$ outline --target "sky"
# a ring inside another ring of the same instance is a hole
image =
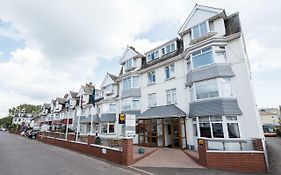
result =
[[[24,103],[41,104],[69,92],[69,90],[78,91],[80,86],[88,82],[92,82],[98,86],[102,81],[107,71],[114,74],[118,74],[120,67],[118,62],[125,48],[132,45],[139,51],[143,53],[171,39],[178,37],[177,33],[184,21],[192,10],[196,3],[225,9],[228,15],[238,11],[239,12],[252,72],[253,82],[258,107],[278,107],[281,103],[281,80],[281,34],[280,30],[281,24],[280,18],[281,14],[281,1],[271,0],[237,0],[233,1],[225,0],[172,0],[140,0],[109,0],[105,1],[89,0],[78,1],[74,0],[50,0],[46,1],[30,0],[0,0],[0,117],[7,115],[9,108]]]

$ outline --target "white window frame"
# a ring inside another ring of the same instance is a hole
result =
[[[156,94],[157,93],[150,93],[152,94],[148,94],[148,108],[153,107],[155,107],[157,105]],[[150,102],[152,99],[153,96],[154,98],[154,104],[153,104]]]
[[[196,25],[191,28],[191,38],[192,40],[197,39],[203,36],[205,35],[202,35],[200,25],[204,23],[206,24],[207,32],[206,34],[208,34],[210,31],[209,21],[207,21],[209,20],[205,21]],[[199,27],[199,31],[200,35],[199,36],[195,38],[194,35],[194,31],[193,31],[195,27]]]
[[[242,137],[242,136],[240,124],[240,117],[238,116],[229,115],[225,116],[226,115],[217,115],[222,117],[222,121],[211,121],[211,117],[213,116],[201,116],[204,117],[208,117],[209,119],[210,128],[211,132],[211,138],[214,139],[236,139],[238,140],[244,137]],[[238,125],[239,133],[240,138],[229,138],[228,128],[227,124],[229,123],[236,123]],[[222,123],[223,130],[224,136],[224,138],[219,138],[215,137],[215,138],[213,136],[213,130],[212,123]],[[200,127],[200,123],[205,123],[203,122],[199,122],[199,118],[201,117],[196,117],[196,121],[193,121],[193,127],[195,123],[197,127],[197,137],[201,137]],[[235,117],[238,119],[236,120],[232,120],[234,121],[228,120],[225,118],[228,116],[230,116]],[[195,135],[194,137],[196,137]]]
[[[130,76],[125,78],[122,80],[123,91],[124,90],[126,90],[134,88],[139,88],[140,85],[139,84],[140,83],[139,80],[140,77],[138,76]],[[129,86],[130,84],[130,87],[126,89],[124,89],[124,82],[129,80],[130,81]],[[137,77],[138,78],[138,86],[134,86],[133,80],[134,81],[133,79]]]
[[[167,80],[171,79],[175,77],[175,63],[170,64],[169,66],[165,66],[164,68],[165,80]],[[166,76],[166,72],[167,68],[169,71],[169,77]],[[173,71],[172,69],[173,66]]]
[[[117,112],[116,111],[116,102],[110,102],[108,105],[108,112],[113,113]]]
[[[166,90],[166,100],[167,104],[177,104],[177,94],[176,96],[177,92],[176,94],[176,88],[172,88],[174,89],[170,89]],[[170,103],[168,100],[168,96],[170,96]],[[176,98],[173,98],[173,94],[175,97]]]
[[[155,71],[152,71],[148,73],[148,85],[151,85],[156,83],[156,74],[155,74]],[[154,81],[153,81],[153,76],[154,76]],[[150,80],[152,80],[151,82]],[[152,79],[151,79],[152,78]]]
[[[136,67],[136,63],[135,59],[131,58],[131,59],[126,60],[124,65],[125,71],[128,70],[129,70]],[[131,66],[129,68],[128,66],[129,64],[127,63],[131,62]]]
[[[230,77],[222,77],[224,78],[219,78],[204,80],[197,82],[194,83],[189,86],[190,98],[191,102],[196,101],[205,100],[215,98],[228,97],[232,97],[234,96],[232,88],[232,82]],[[196,86],[196,84],[203,82],[205,82],[205,83],[211,80],[215,80],[218,88],[218,96],[214,97],[210,97],[206,98],[197,99]],[[230,96],[223,95],[222,84],[222,80],[224,79],[229,79]],[[192,92],[193,90],[193,94]]]
[[[140,104],[141,106],[140,99],[139,97],[130,97],[128,98],[122,99],[121,102],[121,107],[122,111],[136,110],[140,110]],[[136,108],[134,108],[133,103],[133,101],[138,101],[139,105],[138,103],[139,106]],[[124,106],[131,106],[128,108],[124,108]],[[124,105],[125,104],[127,105]]]
[[[171,43],[162,47],[160,50],[161,55],[165,55],[173,52],[177,50],[177,42],[175,41]],[[174,50],[171,50],[171,45],[174,44]],[[168,53],[167,48],[168,46],[170,49],[170,50]],[[163,52],[164,50],[164,54]]]
[[[208,66],[215,63],[215,59],[214,50],[213,46],[209,46],[202,48],[191,53],[190,56],[191,60],[190,58],[191,68],[192,69],[196,69]],[[203,50],[207,49],[210,48],[210,51],[207,52],[211,52],[212,52],[212,55],[213,63],[211,63],[204,65],[194,68],[193,63],[194,56],[195,57],[203,54],[206,53],[206,52],[203,53]],[[197,52],[199,52],[201,53],[195,56],[192,55]]]

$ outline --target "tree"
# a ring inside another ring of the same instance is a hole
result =
[[[13,117],[12,116],[8,116],[8,117],[1,118],[0,121],[0,126],[2,127],[9,128],[12,124]]]
[[[39,114],[41,110],[41,105],[24,104],[23,104],[20,105],[16,107],[12,107],[14,108],[9,109],[9,116],[14,116],[15,114],[22,113],[37,114]]]

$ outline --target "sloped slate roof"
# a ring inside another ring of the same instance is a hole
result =
[[[138,110],[132,110],[128,111],[122,111],[121,113],[127,114],[131,114],[136,116],[136,117],[140,116],[140,111]]]
[[[43,106],[45,109],[50,109],[51,107],[52,106],[48,103],[44,103]]]
[[[85,94],[90,95],[92,95],[93,91],[93,88],[95,87],[92,87],[82,86],[83,91],[84,89]]]
[[[65,104],[66,102],[66,100],[64,98],[58,97],[56,99],[59,103],[60,104]]]
[[[114,82],[116,82],[118,77],[112,74],[108,73],[107,73]]]
[[[70,91],[70,94],[72,98],[77,98],[78,92],[76,92]]]
[[[181,117],[186,116],[186,113],[184,112],[175,105],[173,103],[172,105],[168,105],[152,107],[148,109],[139,115],[138,119],[142,119],[159,118],[164,118],[177,117]]]
[[[114,113],[108,113],[106,114],[101,114],[101,116],[100,121],[103,122],[115,122],[116,120],[116,114]]]
[[[201,101],[190,103],[190,107],[189,116],[192,117],[200,116],[219,115],[241,115],[243,114],[239,107],[237,100],[237,99],[220,98],[216,98],[214,99],[213,99]]]

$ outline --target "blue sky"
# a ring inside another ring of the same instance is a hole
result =
[[[196,3],[217,7],[224,8],[228,15],[239,10],[249,58],[251,64],[254,89],[256,93],[258,107],[279,107],[281,96],[280,90],[281,88],[281,60],[280,45],[281,35],[280,31],[281,25],[279,21],[281,2],[272,0],[266,1],[261,0],[249,1],[239,0],[235,1],[223,0],[215,0],[211,1],[203,0],[175,0],[172,4],[170,0],[154,1],[147,1],[128,0],[118,1],[114,0],[108,1],[98,1],[86,0],[80,3],[74,0],[50,1],[39,2],[35,0],[28,0],[24,2],[17,0],[12,1],[2,0],[0,9],[0,116],[6,115],[9,108],[24,103],[42,104],[58,96],[62,96],[70,90],[78,91],[79,87],[89,81],[99,85],[107,72],[118,74],[120,69],[118,61],[127,45],[132,45],[139,51],[143,53],[168,40],[178,37],[177,32],[189,14]]]

